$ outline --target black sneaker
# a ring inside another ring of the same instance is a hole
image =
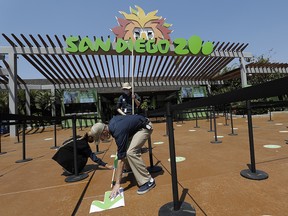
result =
[[[156,185],[155,181],[152,177],[148,182],[141,186],[140,187],[137,192],[137,194],[138,194],[140,195],[145,193],[149,191],[155,187]]]

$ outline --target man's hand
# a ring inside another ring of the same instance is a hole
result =
[[[118,184],[116,183],[113,188],[109,197],[110,199],[115,198],[119,193],[120,195],[120,184]]]
[[[107,164],[106,163],[105,168],[112,170],[115,168],[111,165]]]
[[[138,99],[137,100],[136,95],[133,95],[131,96],[135,103],[138,108],[140,104],[140,100],[139,102]]]
[[[110,195],[109,198],[111,199],[116,197],[119,192],[120,194],[120,182],[122,177],[122,173],[124,164],[124,159],[119,159],[118,161],[117,168],[115,172],[115,185],[114,185]]]

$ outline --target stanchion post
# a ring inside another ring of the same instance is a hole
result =
[[[225,118],[225,122],[224,126],[229,126],[228,121],[228,116],[227,111],[225,106],[224,110],[225,116],[224,114]]]
[[[15,125],[17,137],[17,143],[20,143],[19,131],[19,121],[17,121],[18,124]]]
[[[149,137],[148,140],[148,145],[149,155],[150,167],[149,167],[146,169],[150,172],[148,173],[154,173],[162,171],[162,167],[158,166],[155,166],[153,160],[152,146],[151,141],[151,137]]]
[[[162,167],[158,166],[154,166],[153,157],[152,149],[151,136],[149,136],[148,141],[149,158],[150,163],[150,167],[147,167],[147,169],[149,172],[150,173],[154,173],[162,171]],[[147,110],[145,110],[145,115],[147,118]]]
[[[252,123],[251,106],[249,99],[248,101],[246,101],[247,114],[248,124],[249,141],[250,153],[250,159],[251,163],[250,165],[250,169],[247,169],[243,170],[240,172],[241,176],[242,176],[248,179],[255,180],[261,180],[266,179],[268,178],[268,174],[265,172],[260,170],[256,170],[255,159],[254,143],[253,136],[253,127]]]
[[[210,121],[210,117],[208,108],[207,107],[205,111],[206,113],[206,120],[207,122]]]
[[[56,127],[56,120],[55,118],[54,127],[54,146],[53,146],[49,149],[58,149],[59,147],[57,145],[57,141],[56,130],[57,132]]]
[[[210,109],[209,116],[210,126],[210,130],[209,128],[208,132],[214,132],[213,128],[212,127],[212,117],[211,106]]]
[[[234,133],[233,118],[232,112],[232,108],[230,104],[230,117],[231,129],[231,133],[227,135],[234,136],[239,134]]]
[[[0,121],[0,155],[8,153],[6,152],[2,152],[2,140],[1,142],[2,134],[2,121]],[[4,128],[3,131],[4,133]]]
[[[80,119],[79,117],[80,130],[82,131],[83,130],[82,127],[82,114]],[[87,127],[87,122],[86,124]],[[87,121],[87,119],[85,120]]]
[[[163,136],[169,136],[169,131],[167,121],[167,117],[165,114],[166,121],[165,130],[166,128],[165,133]]]
[[[77,156],[77,146],[76,135],[77,137],[76,130],[76,115],[73,115],[72,118],[72,122],[73,140],[73,145],[74,163],[74,175],[70,176],[68,176],[65,180],[65,182],[74,182],[82,180],[88,177],[88,175],[87,173],[83,173],[79,175],[78,167]]]
[[[173,121],[173,115],[171,111],[171,106],[170,102],[167,102],[166,121],[167,124],[169,129],[169,142],[170,160],[171,172],[172,182],[172,186],[173,202],[168,203],[163,206],[159,209],[158,215],[160,216],[173,215],[194,215],[195,211],[190,204],[186,203],[187,202],[180,203],[179,199],[178,190],[178,185],[176,165],[175,146],[174,140]]]
[[[215,106],[213,106],[213,117],[214,121],[213,119],[214,125],[214,140],[210,142],[213,143],[217,143],[215,144],[222,143],[222,141],[218,140],[217,133],[216,119],[215,112]]]
[[[171,111],[171,106],[170,102],[168,102],[167,107],[167,124],[169,131],[169,142],[170,158],[170,162],[172,178],[172,184],[174,209],[176,211],[180,209],[180,205],[178,192],[178,188],[177,181],[178,183],[177,177],[176,158],[175,148],[174,137],[173,118],[173,114]]]
[[[196,124],[194,128],[200,128],[198,125],[198,109],[196,109],[196,117],[195,122],[196,120],[195,124]]]
[[[31,158],[26,158],[26,140],[25,136],[26,124],[26,119],[24,119],[23,122],[22,137],[22,160],[17,160],[16,163],[20,163],[30,161],[33,159]]]
[[[269,113],[269,120],[267,121],[274,121],[272,120],[271,109],[268,109]]]

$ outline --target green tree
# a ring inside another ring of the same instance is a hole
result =
[[[9,104],[8,91],[4,90],[1,90],[0,93],[0,107],[1,113],[9,113]]]
[[[43,91],[43,90],[41,91],[37,91],[36,95],[35,96],[35,106],[36,108],[42,116],[51,116],[51,109],[53,101],[53,99],[50,91],[48,90]]]

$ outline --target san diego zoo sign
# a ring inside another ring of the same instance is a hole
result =
[[[117,18],[118,23],[119,25],[111,29],[116,37],[113,43],[109,37],[105,42],[102,38],[97,38],[93,41],[88,37],[80,38],[75,36],[67,37],[66,42],[67,46],[65,51],[72,53],[99,52],[100,50],[106,52],[114,48],[117,53],[122,53],[128,50],[132,52],[132,50],[137,53],[160,54],[166,54],[172,50],[177,55],[190,55],[188,54],[196,55],[200,54],[205,55],[210,55],[213,51],[214,47],[212,42],[203,42],[199,36],[195,35],[191,36],[189,39],[181,38],[177,38],[172,41],[170,37],[172,30],[168,29],[173,25],[165,23],[165,19],[156,15],[158,11],[153,11],[146,14],[143,9],[136,5],[136,10],[130,7],[130,14],[120,11],[124,18]]]

